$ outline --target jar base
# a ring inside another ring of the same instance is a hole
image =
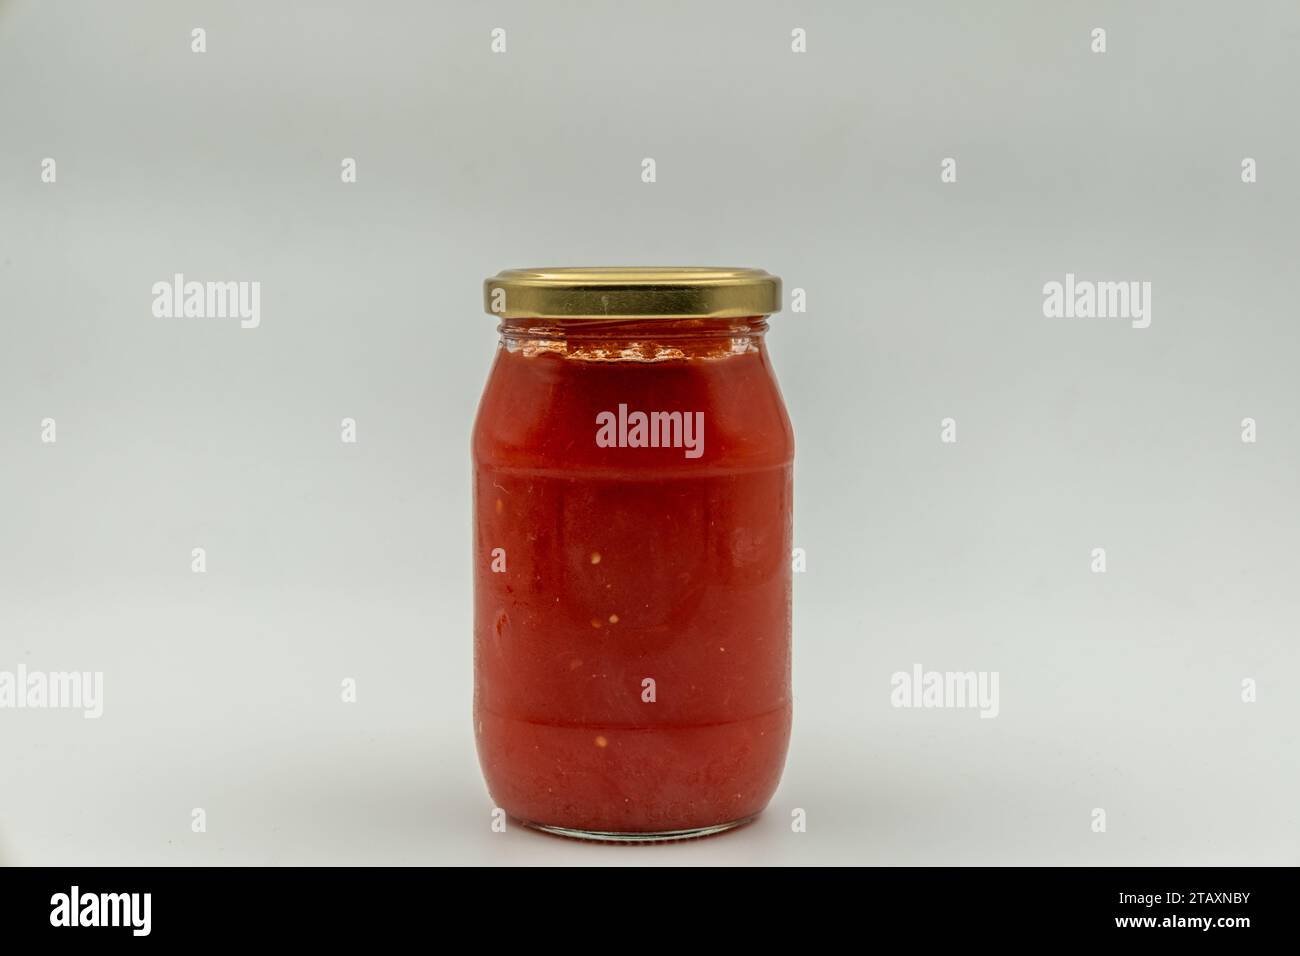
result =
[[[585,830],[548,825],[524,820],[519,821],[526,827],[553,835],[592,842],[621,843],[625,844],[671,842],[702,838],[729,831],[743,826],[758,818],[756,813],[748,817],[711,826],[680,830],[660,831],[630,831],[626,832]]]

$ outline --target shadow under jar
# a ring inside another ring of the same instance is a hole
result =
[[[660,840],[704,835],[747,823],[769,803],[784,765],[791,723],[792,431],[764,345],[765,316],[780,309],[780,280],[760,270],[691,268],[509,270],[485,282],[486,309],[501,318],[499,345],[474,425],[474,722],[478,753],[491,796],[510,816],[536,829],[602,840]]]

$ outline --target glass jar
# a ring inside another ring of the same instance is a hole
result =
[[[703,835],[737,826],[755,817],[771,799],[784,765],[791,722],[792,431],[765,348],[766,316],[780,309],[780,280],[759,269],[618,269],[508,270],[484,283],[487,310],[499,316],[501,338],[474,426],[474,722],[478,752],[491,796],[509,815],[530,826],[567,835],[608,840],[659,840]]]

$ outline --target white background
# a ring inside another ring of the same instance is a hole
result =
[[[1293,3],[956,3],[74,3],[0,1],[0,669],[104,671],[105,714],[0,709],[0,863],[507,863],[1250,864],[1299,862],[1297,730],[1300,340],[1296,316],[1300,9]],[[786,776],[767,814],[747,830],[690,845],[593,847],[514,829],[495,835],[472,744],[468,432],[496,338],[481,303],[481,278],[510,266],[656,263],[757,265],[808,291],[808,312],[775,318],[769,343],[796,430],[796,542],[809,556],[795,591],[795,729]],[[889,675],[912,668],[999,671],[1001,715],[892,709]],[[193,279],[261,281],[262,323],[153,318],[151,286],[178,271]],[[1153,283],[1152,324],[1043,318],[1041,287],[1064,276]],[[957,158],[958,183],[939,183],[942,158]],[[190,573],[191,548],[207,548],[208,573]],[[339,442],[341,418],[358,420],[358,443]],[[507,29],[507,54],[490,53],[491,28]],[[206,28],[208,53],[190,53],[192,27]],[[1244,156],[1258,160],[1259,183],[1240,182]],[[359,182],[340,183],[342,158],[357,159]],[[792,28],[808,30],[808,53],[790,52]],[[1092,548],[1106,548],[1108,573],[1090,573]],[[57,419],[58,444],[40,443],[44,417]],[[42,158],[57,159],[58,183],[40,182]],[[358,703],[339,702],[344,677],[358,681]],[[941,444],[939,420],[951,416],[959,442]],[[1245,416],[1258,420],[1258,443],[1239,440]],[[1096,26],[1108,29],[1108,52],[1089,51]],[[658,182],[641,182],[642,158],[656,158]],[[1242,679],[1258,680],[1258,702],[1241,702]],[[791,833],[791,809],[807,811],[808,832]],[[191,832],[192,808],[207,810],[207,833]],[[1092,808],[1106,809],[1107,832],[1092,833]]]

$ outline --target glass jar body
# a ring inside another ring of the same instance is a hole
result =
[[[780,780],[790,732],[792,481],[793,436],[763,341],[765,322],[755,319],[507,321],[474,426],[474,723],[479,757],[493,801],[513,817],[533,826],[606,839],[646,839],[711,832],[748,820],[764,808]]]

